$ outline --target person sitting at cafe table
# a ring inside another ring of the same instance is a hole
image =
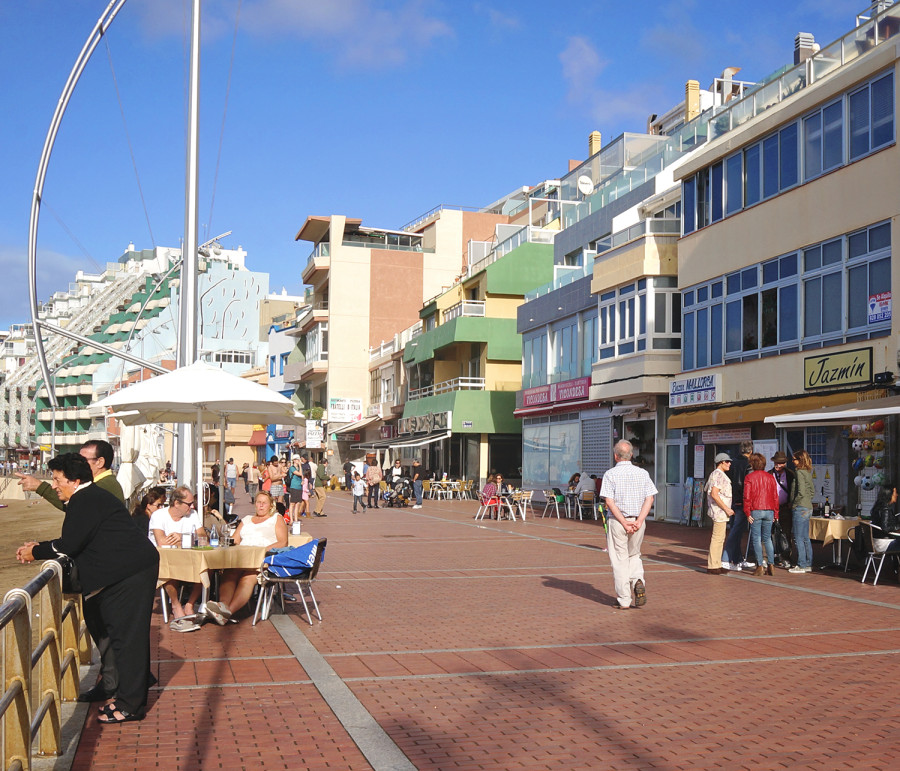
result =
[[[288,532],[284,517],[279,515],[275,501],[269,492],[259,491],[254,504],[255,510],[253,514],[243,517],[233,536],[234,544],[248,546],[263,547],[267,549],[283,548],[288,546]],[[206,609],[207,614],[220,625],[225,625],[235,612],[244,606],[250,599],[257,581],[258,571],[254,569],[232,568],[223,571],[219,586],[219,600],[207,602]]]
[[[884,482],[880,487],[876,500],[871,510],[871,523],[881,532],[873,531],[873,543],[877,551],[881,551],[892,554],[900,552],[900,536],[894,535],[900,532],[900,516],[898,516],[896,506],[898,498],[897,489],[889,482]]]
[[[150,518],[150,539],[158,547],[180,547],[185,534],[191,535],[196,534],[198,538],[206,539],[206,534],[200,514],[196,511],[194,494],[189,487],[179,486],[172,493],[169,508],[161,508],[154,512]],[[194,605],[199,597],[201,589],[200,583],[192,583],[187,603],[182,604],[179,599],[179,582],[171,580],[164,584],[165,591],[170,600],[175,620],[194,614]]]

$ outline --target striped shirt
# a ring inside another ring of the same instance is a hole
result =
[[[612,500],[625,518],[638,518],[646,497],[656,495],[658,491],[646,470],[636,467],[629,461],[624,460],[618,462],[615,467],[609,470],[603,475],[600,496]]]

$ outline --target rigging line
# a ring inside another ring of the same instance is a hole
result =
[[[98,273],[102,272],[103,270],[97,261],[69,228],[54,209],[44,200],[42,200],[42,206],[48,210],[51,215],[84,255],[92,264],[96,268]]]
[[[104,43],[106,50],[114,87],[116,94],[121,117],[138,189],[151,241],[152,246],[156,248],[156,242],[153,233],[145,198],[143,192],[132,143],[129,132],[123,105],[115,71],[108,39],[104,36]]]
[[[238,31],[242,0],[238,0],[232,44],[223,113],[215,169],[213,178],[212,193],[209,215],[207,222],[207,229],[211,228],[221,156],[223,144],[230,92]]]

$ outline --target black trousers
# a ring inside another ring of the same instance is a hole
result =
[[[98,594],[85,601],[85,616],[96,614],[95,618],[102,619],[114,655],[118,679],[116,702],[118,707],[134,714],[146,705],[150,670],[150,625],[159,565],[155,564],[125,579],[106,587]]]
[[[381,490],[380,489],[380,484],[373,485],[369,485],[367,495],[367,505],[374,508],[378,508],[378,501]]]
[[[101,658],[100,683],[105,691],[110,694],[115,694],[118,688],[118,673],[115,662],[115,655],[112,650],[106,627],[101,615],[99,604],[87,599],[83,604],[85,624],[97,648]]]

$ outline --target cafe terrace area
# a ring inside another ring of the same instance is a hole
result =
[[[145,721],[101,728],[92,709],[79,705],[66,719],[66,731],[85,723],[77,745],[55,767],[82,769],[471,769],[887,768],[897,765],[900,746],[895,737],[900,718],[894,673],[900,670],[900,585],[886,566],[877,585],[860,583],[861,565],[852,561],[849,572],[830,567],[808,574],[753,578],[746,572],[720,576],[705,574],[709,529],[650,522],[644,544],[648,603],[640,609],[616,613],[603,525],[597,521],[535,516],[522,521],[473,520],[477,503],[427,499],[423,510],[385,509],[352,515],[350,497],[336,492],[328,498],[328,518],[304,523],[304,529],[330,543],[314,589],[324,620],[310,626],[296,602],[253,627],[249,619],[223,627],[207,623],[198,633],[178,634],[165,627],[157,604],[153,627],[153,669],[158,678]],[[814,543],[816,568],[832,562],[832,547]],[[36,768],[53,768],[51,761],[36,761]]]

